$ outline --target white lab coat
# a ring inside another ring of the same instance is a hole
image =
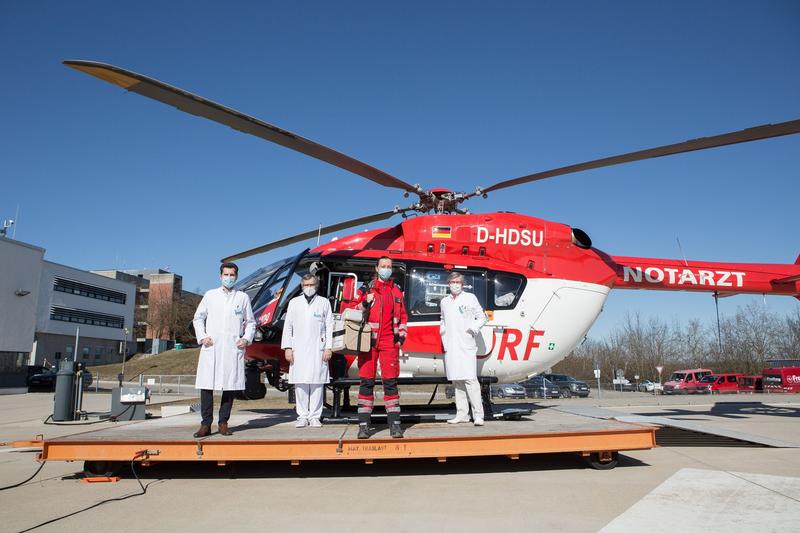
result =
[[[487,318],[476,296],[471,293],[463,292],[457,296],[447,295],[440,301],[441,313],[440,333],[442,337],[445,353],[445,369],[448,380],[468,380],[477,378],[477,347],[475,336],[479,335],[481,327],[487,322]],[[468,333],[470,329],[474,334]]]
[[[309,303],[303,294],[290,300],[283,329],[281,344],[282,349],[293,349],[293,361],[289,369],[289,382],[295,384],[323,384],[329,382],[329,372],[328,363],[323,360],[323,351],[332,347],[333,317],[330,303],[326,298],[316,295]]]
[[[225,291],[221,286],[205,293],[195,313],[193,323],[199,344],[205,337],[211,337],[213,345],[209,347],[201,347],[198,363],[195,388],[214,390],[245,390],[244,367],[244,358],[245,350],[236,346],[238,339],[242,338],[251,344],[255,331],[255,321],[250,300],[246,293],[236,290]]]

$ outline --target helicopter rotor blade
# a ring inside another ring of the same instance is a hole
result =
[[[396,188],[413,193],[418,193],[418,188],[400,179],[356,159],[276,126],[149,77],[108,64],[98,62],[81,60],[67,60],[62,64],[107,82],[174,107],[181,111],[208,119],[299,152],[356,174],[384,186]]]
[[[325,235],[345,229],[387,219],[395,215],[410,210],[397,208],[393,210],[366,216],[311,230],[306,232],[282,239],[238,253],[222,259],[222,262],[228,262],[248,257],[276,249],[285,246],[310,239],[319,236]]]
[[[768,124],[733,132],[690,140],[684,142],[662,146],[562,167],[499,182],[491,186],[469,194],[466,198],[518,185],[561,175],[637,161],[747,142],[800,133],[800,119],[776,124]]]

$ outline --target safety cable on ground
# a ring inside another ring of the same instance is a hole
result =
[[[47,425],[72,426],[89,425],[107,422],[117,422],[121,416],[127,412],[134,404],[129,404],[126,408],[116,415],[112,415],[110,413],[98,413],[101,417],[108,414],[107,418],[102,418],[93,421],[71,422],[59,422],[51,421],[54,415],[50,415],[42,422]],[[87,415],[91,413],[81,412],[82,415]]]
[[[37,476],[44,466],[46,462],[42,461],[41,463],[34,473],[28,478],[21,482],[11,485],[0,488],[0,492],[1,491],[14,488],[21,486],[30,481]]]
[[[139,450],[130,461],[130,467],[133,474],[140,487],[140,492],[129,494],[124,496],[106,499],[79,510],[60,516],[38,524],[23,530],[19,533],[25,533],[76,515],[81,513],[98,507],[107,503],[126,500],[130,498],[146,494],[147,488],[150,484],[144,485],[139,477],[135,467],[136,460],[147,455],[157,454],[157,451],[145,450]]]

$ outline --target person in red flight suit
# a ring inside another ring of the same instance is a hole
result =
[[[397,381],[399,374],[399,351],[407,335],[407,318],[402,291],[396,286],[391,278],[392,272],[392,260],[387,257],[381,257],[376,264],[376,278],[366,286],[361,288],[357,300],[360,309],[368,313],[368,321],[372,330],[372,346],[370,352],[358,355],[358,363],[360,382],[358,401],[359,439],[366,439],[370,437],[370,421],[374,403],[374,390],[376,371],[379,364],[384,392],[384,401],[391,438],[403,438],[403,432],[400,422],[400,399]]]

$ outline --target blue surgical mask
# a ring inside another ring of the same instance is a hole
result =
[[[229,289],[233,288],[236,282],[236,278],[231,276],[224,276],[221,281],[222,282],[222,286],[228,289]]]
[[[381,280],[386,281],[390,278],[392,273],[392,269],[390,268],[381,268],[378,270],[378,274]]]

